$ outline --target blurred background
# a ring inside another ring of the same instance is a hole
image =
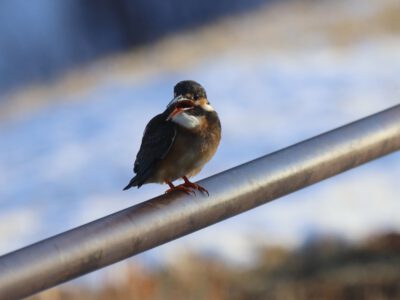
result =
[[[138,190],[121,191],[132,176],[132,167],[145,125],[151,117],[162,111],[171,99],[174,84],[183,79],[195,79],[206,88],[210,101],[219,113],[223,127],[223,139],[215,157],[195,179],[203,178],[389,107],[400,102],[400,2],[396,0],[247,0],[192,1],[174,0],[102,0],[96,1],[6,0],[0,2],[0,255],[136,204],[162,193],[166,186],[147,185]],[[31,299],[392,299],[400,297],[400,205],[398,187],[400,172],[400,153],[395,153],[253,210],[36,296]]]

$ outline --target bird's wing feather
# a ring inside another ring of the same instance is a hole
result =
[[[154,117],[147,125],[144,132],[141,145],[134,164],[134,172],[137,173],[136,179],[139,186],[141,185],[152,175],[155,164],[166,156],[174,141],[176,134],[176,125],[172,122],[166,120],[167,116],[165,112]]]

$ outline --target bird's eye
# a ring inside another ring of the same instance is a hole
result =
[[[194,100],[198,100],[200,98],[198,94],[195,94],[193,97]]]

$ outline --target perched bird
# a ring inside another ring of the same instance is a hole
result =
[[[134,173],[136,173],[124,190],[135,186],[139,187],[148,183],[166,183],[170,186],[166,193],[178,190],[190,194],[195,193],[193,189],[209,194],[206,189],[195,183],[190,182],[188,178],[200,172],[203,167],[215,154],[221,138],[221,125],[218,115],[208,101],[205,89],[198,82],[187,80],[174,85],[174,97],[164,112],[152,118],[145,128],[141,145],[134,164]],[[184,180],[183,184],[175,186],[172,182],[180,178]]]

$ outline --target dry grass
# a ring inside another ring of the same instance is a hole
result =
[[[400,235],[395,233],[380,236],[357,245],[351,246],[334,239],[320,240],[297,251],[290,251],[279,248],[260,249],[258,264],[248,269],[240,269],[212,259],[191,254],[185,257],[179,257],[179,263],[168,266],[161,270],[148,270],[133,264],[124,280],[117,282],[107,282],[94,290],[87,288],[55,288],[29,299],[32,300],[59,300],[80,299],[84,300],[127,299],[149,300],[154,299],[191,299],[195,300],[246,299],[333,299],[347,299],[351,300],[364,299],[400,299]]]

